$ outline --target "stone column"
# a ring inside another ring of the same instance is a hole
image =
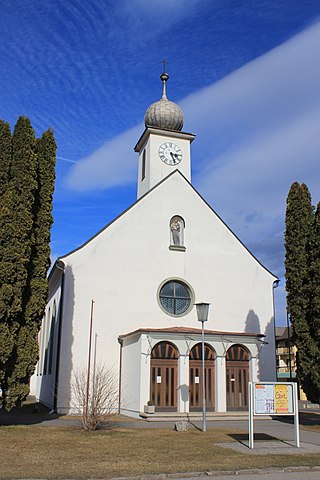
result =
[[[136,378],[136,382],[140,382],[140,411],[144,411],[144,406],[150,398],[149,399],[150,393],[150,366],[151,354],[145,355],[150,350],[150,346],[146,335],[141,335],[140,342],[140,376]]]
[[[245,344],[246,348],[248,349],[250,353],[249,366],[249,377],[248,381],[255,382],[259,382],[257,381],[265,380],[260,378],[259,365],[259,350],[258,345],[254,344]]]
[[[189,355],[182,354],[180,353],[178,365],[178,412],[185,413],[189,412]]]
[[[216,356],[215,363],[215,412],[226,412],[226,367],[225,356]]]

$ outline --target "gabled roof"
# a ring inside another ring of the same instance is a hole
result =
[[[275,336],[277,340],[287,340],[288,338],[288,327],[275,327]],[[290,325],[289,329],[289,333],[291,339],[292,333],[292,328]]]
[[[147,192],[126,209],[122,213],[116,217],[104,227],[91,237],[85,242],[83,244],[57,259],[51,271],[53,270],[57,262],[60,261],[83,248],[104,231],[108,228],[120,218],[142,201],[155,190],[159,188],[163,183],[169,180],[172,176],[176,175],[180,175],[182,178],[190,187],[196,194],[212,212],[238,241],[247,251],[261,267],[274,277],[275,281],[278,281],[278,277],[275,275],[261,263],[228,226],[218,214],[214,210],[211,206],[200,194],[195,188],[181,172],[177,169],[171,173],[160,181]]]

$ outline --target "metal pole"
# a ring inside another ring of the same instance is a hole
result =
[[[90,379],[91,358],[91,353],[92,337],[93,317],[93,312],[94,300],[92,300],[91,303],[90,327],[89,332],[89,345],[88,358],[87,379],[86,397],[85,406],[85,416],[87,419],[88,415],[89,399]]]
[[[289,315],[287,311],[287,341],[289,357],[289,365],[290,383],[292,380],[292,373],[291,356],[291,343],[290,332],[289,319]]]
[[[297,448],[300,448],[300,441],[299,422],[298,402],[298,400],[297,383],[293,383],[292,386],[293,386],[294,406],[294,419],[295,439],[295,444]]]
[[[253,423],[254,405],[254,397],[253,399],[254,393],[254,384],[253,382],[249,382],[249,448],[252,449],[254,448],[254,427]]]
[[[97,338],[98,336],[96,332],[95,334],[94,345],[93,362],[93,369],[92,386],[92,398],[95,399],[95,383],[96,365],[96,354],[97,342]]]
[[[202,383],[203,411],[203,432],[206,432],[206,395],[205,376],[205,363],[204,344],[204,321],[202,321]]]
[[[118,414],[120,414],[121,408],[121,396],[122,378],[122,356],[123,340],[118,339],[118,340],[120,344],[120,352],[119,371],[119,381],[118,400]]]

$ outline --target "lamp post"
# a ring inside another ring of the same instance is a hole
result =
[[[291,355],[291,345],[290,328],[289,318],[289,314],[287,311],[287,341],[289,357],[289,366],[290,382],[292,382],[292,372]]]
[[[205,366],[204,343],[204,324],[208,319],[209,305],[211,304],[202,302],[194,305],[196,305],[198,321],[202,323],[202,397],[203,419],[203,429],[202,427],[203,432],[206,432],[206,397],[205,374]]]

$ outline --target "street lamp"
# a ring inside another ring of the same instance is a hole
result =
[[[211,304],[202,302],[195,304],[197,311],[198,321],[202,323],[202,396],[203,418],[203,432],[206,432],[206,398],[205,375],[205,366],[204,343],[204,324],[208,319],[209,305]]]

